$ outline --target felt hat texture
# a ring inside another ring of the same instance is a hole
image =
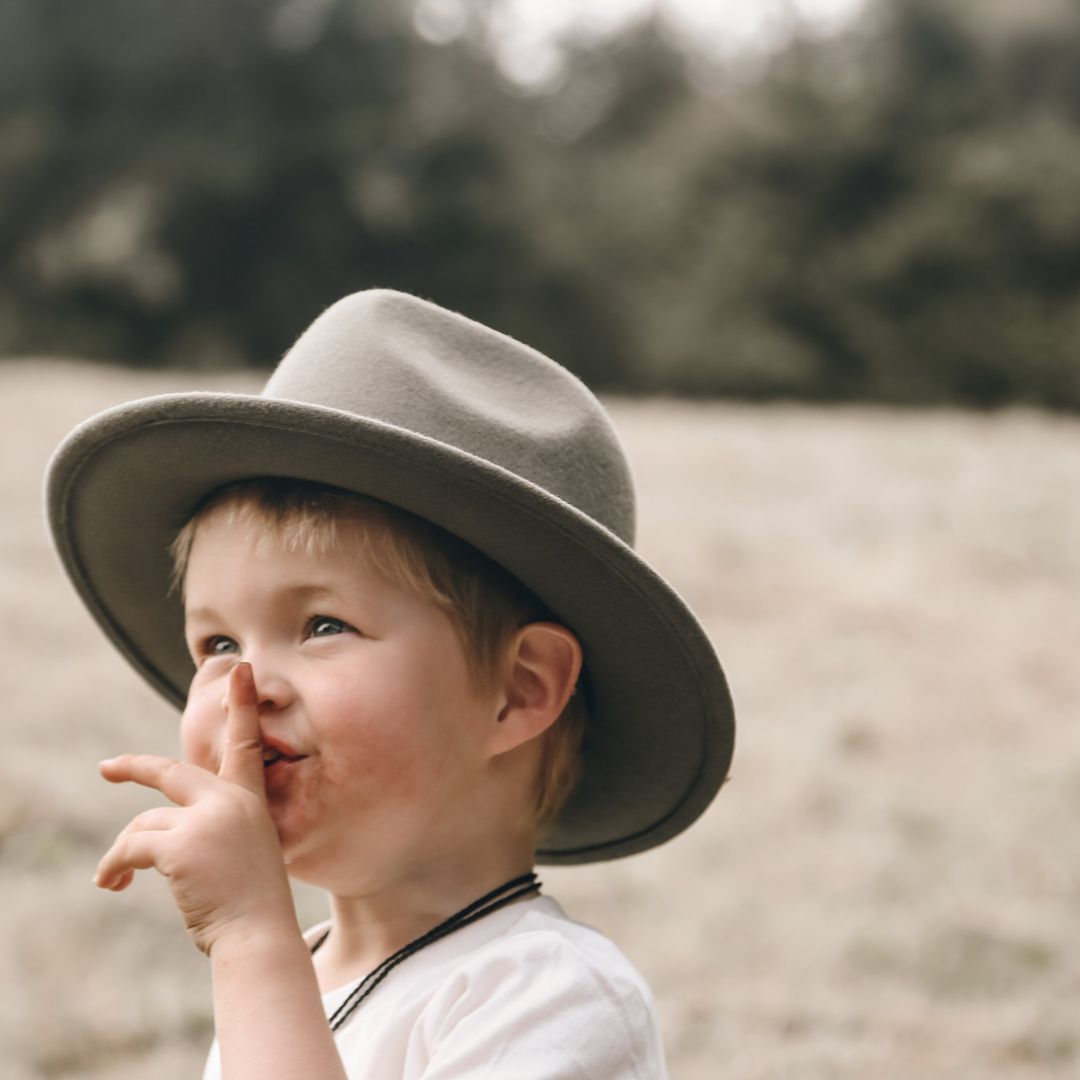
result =
[[[720,663],[702,628],[680,597],[634,553],[634,492],[626,458],[607,413],[584,384],[546,356],[500,333],[414,296],[371,289],[345,298],[323,312],[285,355],[260,395],[198,392],[154,396],[109,409],[75,428],[53,456],[47,482],[47,515],[61,562],[92,615],[129,662],[166,698],[181,707],[194,669],[184,644],[182,601],[170,591],[170,542],[205,497],[223,484],[254,476],[282,476],[332,485],[384,500],[434,522],[472,544],[519,578],[580,638],[591,696],[582,777],[537,856],[542,863],[588,862],[641,852],[676,835],[702,814],[726,777],[733,749],[733,707]]]

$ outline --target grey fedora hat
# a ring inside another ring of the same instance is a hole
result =
[[[734,715],[723,671],[703,630],[679,596],[633,552],[634,492],[624,453],[605,411],[581,382],[537,351],[457,314],[405,294],[374,289],[347,297],[323,312],[281,361],[260,395],[195,392],[152,397],[109,409],[75,428],[54,455],[48,474],[48,517],[58,554],[80,596],[112,642],[158,691],[181,707],[193,669],[184,644],[182,604],[170,591],[170,541],[207,494],[232,480],[277,475],[335,485],[390,502],[440,525],[475,546],[513,573],[579,636],[583,646],[592,694],[582,779],[537,857],[541,862],[577,864],[647,850],[683,830],[705,810],[727,775],[733,747]]]

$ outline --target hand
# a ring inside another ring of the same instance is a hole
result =
[[[227,717],[224,750],[217,775],[189,763],[153,755],[126,755],[100,763],[101,774],[112,783],[131,781],[159,790],[176,805],[152,809],[136,816],[120,834],[98,865],[95,885],[118,892],[129,886],[136,870],[154,867],[168,879],[177,906],[197,946],[207,954],[225,936],[280,932],[284,928],[296,929],[296,919],[279,841],[266,802],[257,696],[250,664],[240,663],[231,671],[226,700]]]

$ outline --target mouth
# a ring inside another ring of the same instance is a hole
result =
[[[264,770],[273,770],[293,764],[304,759],[307,755],[296,753],[292,748],[277,740],[272,738],[263,740],[262,758]]]

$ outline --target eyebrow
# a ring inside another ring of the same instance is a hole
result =
[[[335,596],[335,591],[326,586],[302,584],[283,588],[277,591],[282,595],[288,598],[305,599],[316,599]],[[215,608],[208,606],[193,608],[184,608],[185,621],[203,619],[211,621],[222,618]]]

